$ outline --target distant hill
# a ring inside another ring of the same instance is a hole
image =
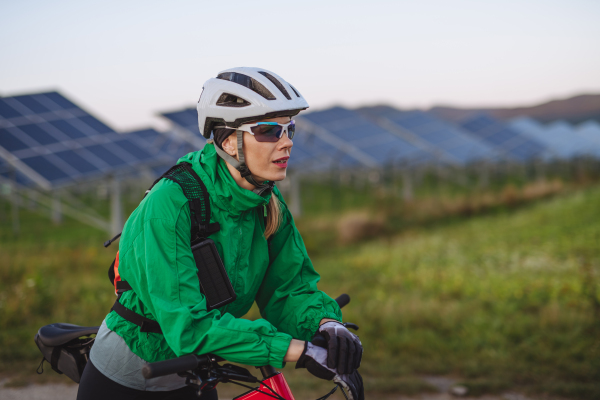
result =
[[[442,118],[447,120],[458,121],[474,114],[484,112],[500,119],[508,119],[520,116],[529,116],[543,123],[563,119],[575,124],[592,119],[600,122],[600,94],[584,94],[565,99],[549,101],[535,106],[508,108],[461,108],[446,106],[437,106],[430,109],[429,111]]]

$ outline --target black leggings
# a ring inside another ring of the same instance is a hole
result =
[[[217,391],[216,389],[204,394],[200,397],[196,397],[196,392],[194,388],[188,386],[172,391],[143,391],[129,388],[114,381],[104,375],[93,365],[91,361],[88,361],[81,379],[77,396],[77,400],[172,400],[218,400]]]

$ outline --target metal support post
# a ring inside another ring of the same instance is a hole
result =
[[[19,199],[17,191],[16,178],[16,171],[13,167],[11,173],[12,182],[10,184],[10,197],[12,205],[11,208],[13,233],[17,236],[20,232],[19,209]]]
[[[111,200],[111,230],[110,234],[113,235],[118,233],[122,230],[123,226],[123,212],[121,198],[121,187],[119,179],[116,175],[111,178],[110,192]]]
[[[52,198],[52,207],[51,218],[53,223],[57,225],[62,223],[62,206],[59,192],[54,190]]]
[[[10,195],[12,199],[11,204],[12,202],[11,208],[13,233],[17,236],[20,232],[19,209],[19,201],[16,189],[13,184],[11,188],[11,193]]]
[[[411,174],[409,168],[404,168],[402,171],[402,193],[404,201],[411,201],[413,198],[413,187]]]

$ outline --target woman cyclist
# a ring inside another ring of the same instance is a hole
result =
[[[188,200],[177,183],[164,178],[157,183],[127,220],[119,243],[118,272],[132,289],[122,293],[117,301],[129,310],[159,324],[161,333],[145,331],[113,310],[107,315],[98,333],[79,387],[78,400],[159,399],[195,399],[195,389],[185,385],[185,379],[175,375],[145,380],[140,372],[144,364],[173,358],[187,354],[215,354],[229,361],[256,366],[270,365],[281,369],[285,362],[297,362],[297,367],[305,367],[316,376],[340,383],[355,400],[364,398],[361,378],[357,371],[362,353],[361,342],[340,323],[342,315],[337,303],[317,288],[318,277],[306,252],[304,244],[281,194],[273,183],[285,179],[295,126],[291,118],[309,105],[298,91],[279,76],[264,69],[243,67],[226,70],[205,83],[197,106],[200,131],[207,139],[213,133],[213,139],[201,150],[182,157],[178,163],[188,162],[208,191],[211,211],[210,222],[219,224],[221,230],[209,236],[215,243],[237,297],[233,302],[211,311],[201,290],[190,243],[191,214]],[[309,341],[318,330],[329,341],[327,350],[314,346]],[[241,319],[256,301],[263,319],[252,321]],[[205,399],[218,399],[214,390],[201,396]]]

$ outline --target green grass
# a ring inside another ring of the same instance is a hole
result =
[[[394,237],[376,239],[362,245],[336,249],[328,256],[321,256],[314,260],[323,277],[323,288],[331,293],[348,292],[353,300],[344,317],[361,325],[360,334],[366,349],[364,370],[367,375],[390,376],[428,374],[456,375],[476,387],[518,387],[527,391],[585,398],[600,398],[600,190],[595,188],[520,209],[514,212],[507,211],[450,224],[413,230]]]
[[[500,392],[507,389],[585,399],[600,398],[600,213],[600,188],[596,187],[510,209],[500,209],[482,216],[429,223],[425,226],[411,225],[394,234],[387,228],[384,235],[344,247],[330,238],[326,241],[331,247],[315,252],[314,264],[322,276],[321,288],[331,294],[349,293],[354,300],[344,312],[345,319],[361,325],[359,333],[366,350],[362,370],[369,393],[415,393],[430,388],[417,378],[423,375],[446,375],[458,379],[475,394]],[[60,228],[25,210],[21,212],[22,233],[17,239],[12,235],[5,207],[0,225],[0,373],[14,373],[16,364],[34,372],[40,357],[32,338],[41,325],[61,321],[79,324],[99,324],[115,299],[105,273],[115,251],[101,247],[106,235],[67,219]],[[318,224],[300,220],[303,236],[312,249],[323,247]],[[306,375],[286,368],[292,386],[311,381]],[[323,394],[328,386],[323,383],[309,388]]]

